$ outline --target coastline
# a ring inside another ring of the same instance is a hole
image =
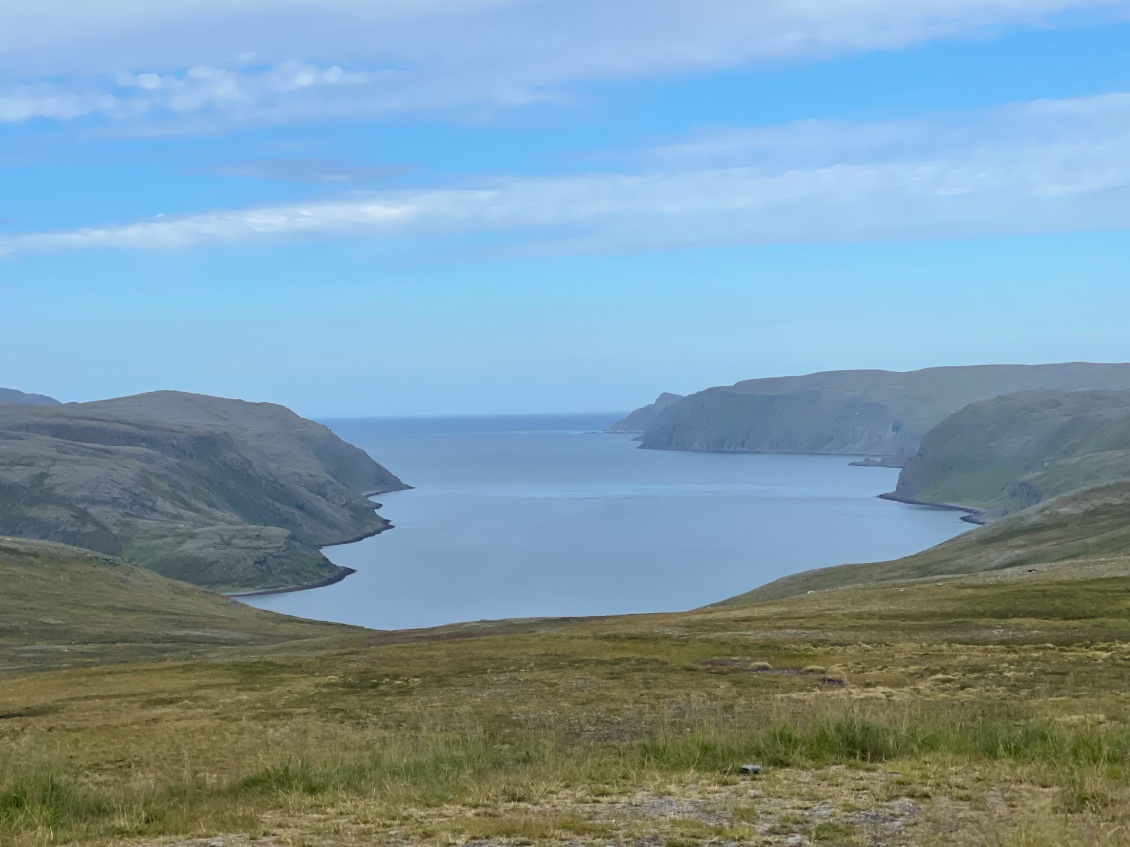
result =
[[[328,587],[339,583],[356,573],[355,569],[342,566],[337,566],[339,570],[336,574],[313,584],[271,589],[263,589],[249,592],[231,593],[225,593],[221,596],[234,600],[291,593]]]
[[[880,499],[905,504],[933,508],[941,510],[965,512],[961,520],[979,526],[988,524],[990,520],[989,513],[980,509],[959,504],[924,501],[901,497],[893,492],[878,495]]]
[[[705,454],[730,455],[775,455],[798,456],[822,456],[861,460],[872,459],[881,460],[892,457],[892,453],[871,453],[856,451],[843,452],[837,451],[767,450],[725,449],[713,449],[663,446],[650,446],[640,442],[638,449],[662,452],[679,452]],[[866,465],[870,467],[886,467],[882,465]],[[855,467],[856,463],[848,463]]]
[[[338,570],[335,574],[322,580],[309,584],[231,593],[222,592],[222,596],[236,600],[240,599],[293,593],[329,587],[338,584],[356,573],[356,569],[337,565]],[[358,543],[393,529],[395,525],[381,516],[377,515],[382,524],[355,537],[322,545],[319,550]],[[389,489],[361,494],[367,498],[402,491],[413,490],[412,486],[405,485],[401,488]],[[383,507],[383,503],[372,503],[374,514]]]

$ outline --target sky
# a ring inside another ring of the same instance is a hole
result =
[[[282,403],[315,417],[628,410],[667,391],[685,393],[749,378],[833,369],[1130,359],[1130,0],[265,0],[37,0],[0,0],[0,384],[76,402],[168,388]]]

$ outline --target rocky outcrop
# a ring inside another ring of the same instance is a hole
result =
[[[49,407],[11,406],[0,408],[0,534],[60,542],[130,559],[164,575],[216,588],[252,590],[310,584],[332,578],[340,571],[319,552],[321,546],[354,540],[388,528],[365,495],[403,489],[403,483],[362,451],[342,441],[322,425],[303,419],[283,407],[170,392],[162,392],[117,400]]]

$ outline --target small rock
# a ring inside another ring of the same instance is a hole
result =
[[[739,767],[739,772],[743,775],[757,775],[761,774],[762,768],[760,764],[745,764]]]

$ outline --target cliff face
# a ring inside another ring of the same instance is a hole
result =
[[[1035,392],[1012,395],[974,404],[953,415],[928,434],[916,455],[907,458],[893,499],[951,503],[990,511],[991,516],[1007,515],[1068,492],[1095,485],[1130,479],[1130,392]]]
[[[878,455],[899,455],[913,452],[930,429],[970,403],[1027,390],[1130,390],[1130,365],[1070,364],[1037,366],[990,366],[939,368],[907,373],[880,371],[845,371],[749,381],[707,390],[674,402],[659,412],[640,440],[645,448],[729,452],[789,452]]]
[[[364,495],[404,488],[403,483],[357,448],[343,442],[323,426],[301,418],[282,407],[167,392],[118,400],[51,407],[0,407],[0,534],[61,542],[131,559],[164,575],[206,586],[228,589],[262,589],[308,584],[334,577],[339,571],[317,549],[376,532],[387,526]]]
[[[0,388],[0,405],[58,405],[58,401],[54,399],[43,395],[26,393],[12,389]]]
[[[652,426],[662,411],[671,405],[685,398],[681,395],[664,392],[651,404],[636,410],[622,420],[605,430],[609,433],[642,433]]]

